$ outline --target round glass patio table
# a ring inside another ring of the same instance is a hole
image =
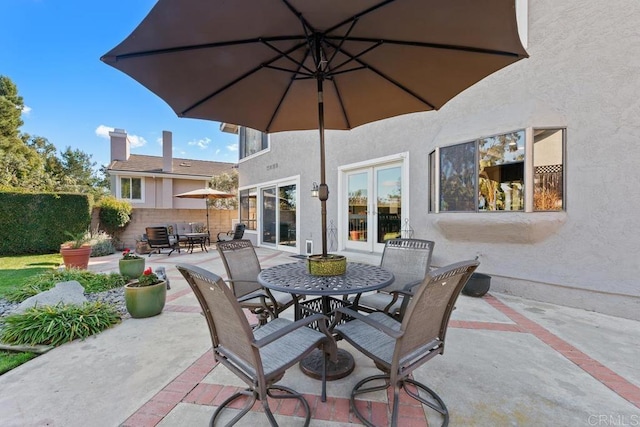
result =
[[[348,262],[345,274],[334,276],[314,276],[309,273],[306,261],[278,265],[262,270],[257,279],[261,285],[272,290],[290,293],[294,296],[296,320],[315,313],[325,314],[333,324],[335,317],[335,309],[350,304],[341,298],[333,298],[332,295],[342,295],[355,294],[379,289],[387,286],[395,280],[392,273],[378,266],[353,262]],[[345,377],[353,371],[355,364],[353,357],[349,352],[343,349],[338,349],[338,362],[329,361],[327,365],[327,380],[335,380]],[[320,350],[316,350],[300,364],[302,371],[313,378],[320,379],[322,375],[322,365],[324,356]],[[298,302],[297,295],[314,295],[319,297]]]

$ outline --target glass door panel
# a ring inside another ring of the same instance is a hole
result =
[[[375,242],[379,244],[383,244],[388,240],[401,237],[402,199],[402,169],[400,165],[392,167],[378,168],[375,175],[376,179],[375,185],[377,205],[376,207],[377,217],[376,237]]]
[[[348,207],[348,221],[347,240],[348,246],[359,249],[365,249],[368,233],[369,172],[367,171],[350,174],[347,177]]]
[[[269,188],[263,188],[261,192],[262,198],[262,219],[261,223],[262,227],[262,244],[275,245],[277,240],[276,229],[276,215],[277,211],[276,200],[276,187],[271,187]]]
[[[279,215],[278,244],[286,246],[296,246],[296,223],[297,201],[297,196],[296,185],[288,185],[279,187]]]

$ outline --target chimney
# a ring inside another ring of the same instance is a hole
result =
[[[163,157],[163,172],[171,173],[173,168],[172,167],[172,132],[168,131],[163,131],[162,135]]]
[[[122,161],[127,161],[130,156],[130,142],[124,129],[114,129],[113,131],[109,132],[111,148],[111,161],[117,160]]]

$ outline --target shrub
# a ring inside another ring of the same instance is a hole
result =
[[[107,234],[101,232],[92,238],[90,243],[92,248],[91,257],[99,257],[109,255],[115,253],[115,248],[111,240]]]
[[[101,199],[99,216],[101,227],[111,236],[116,240],[118,240],[118,235],[129,223],[131,219],[132,207],[129,202],[117,199],[111,196]]]
[[[78,338],[82,340],[89,336],[100,332],[120,322],[121,318],[115,306],[99,302],[94,302],[81,305],[68,305],[60,304],[53,306],[44,306],[31,308],[22,313],[10,315],[0,320],[0,341],[17,345],[50,345],[57,346],[74,340]]]
[[[23,285],[14,291],[10,292],[6,297],[9,301],[16,302],[21,302],[30,297],[54,287],[58,282],[62,282],[74,280],[78,281],[84,288],[86,293],[96,293],[124,286],[128,280],[125,277],[117,273],[104,274],[94,273],[86,270],[70,269],[65,269],[61,270],[54,270],[45,272],[27,279]]]

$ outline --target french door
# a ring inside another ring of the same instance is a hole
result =
[[[297,248],[297,231],[298,227],[297,208],[297,185],[293,183],[261,188],[261,225],[260,229],[261,237],[261,244],[278,248],[284,250],[291,250]]]
[[[341,230],[345,248],[366,251],[381,252],[386,241],[390,239],[401,237],[403,201],[404,173],[402,162],[381,164],[345,171],[344,182],[343,206],[345,206]]]

